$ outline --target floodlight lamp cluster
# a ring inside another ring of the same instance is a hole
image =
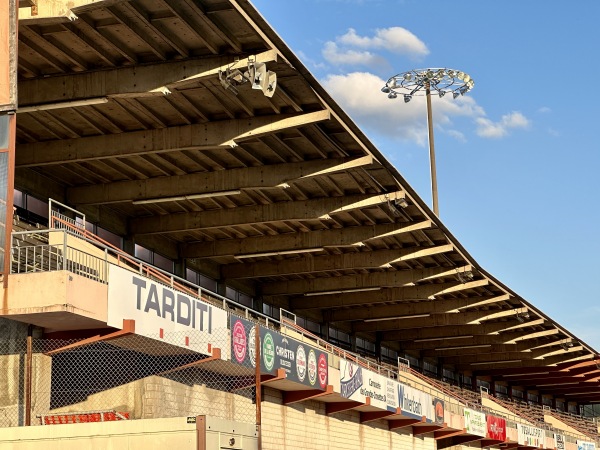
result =
[[[223,88],[231,92],[235,95],[239,95],[238,87],[243,84],[250,82],[252,89],[261,90],[265,96],[269,98],[273,96],[277,85],[277,76],[275,72],[267,70],[265,63],[261,63],[254,60],[249,59],[246,67],[236,68],[237,61],[228,67],[219,71],[219,81]],[[246,69],[242,73],[242,69]]]
[[[437,93],[440,98],[451,93],[454,99],[461,95],[465,94],[474,87],[474,80],[467,74],[458,70],[443,68],[429,68],[412,70],[392,76],[386,83],[380,91],[387,94],[389,99],[395,99],[401,94],[405,103],[409,103],[414,95],[424,95],[429,92],[433,93]]]

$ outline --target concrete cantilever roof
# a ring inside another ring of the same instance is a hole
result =
[[[26,17],[29,10],[21,10],[19,29],[19,100],[15,187],[40,198],[51,196],[85,212],[92,221],[143,246],[255,296],[264,304],[285,308],[295,314],[371,342],[466,373],[506,380],[571,401],[590,402],[600,400],[600,370],[596,368],[597,352],[482,269],[379,150],[365,136],[248,1],[239,0],[81,0],[69,10],[66,2],[53,2],[54,10],[38,9],[38,16]],[[269,98],[246,83],[236,86],[237,95],[221,86],[219,72],[231,68],[247,69],[248,61],[262,62],[279,77],[274,95]],[[560,389],[565,378],[579,382],[578,391]],[[530,372],[547,373],[532,379]]]

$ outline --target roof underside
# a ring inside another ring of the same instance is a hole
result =
[[[252,292],[265,302],[415,357],[443,361],[444,366],[521,385],[573,401],[592,402],[600,399],[600,372],[595,363],[595,351],[482,270],[377,149],[360,132],[248,2],[229,0],[106,0],[75,8],[61,17],[21,19],[19,29],[19,104],[16,165],[16,187],[37,196],[51,195],[85,212],[102,226],[178,260]],[[262,62],[277,75],[277,87],[271,99],[247,83],[237,86],[237,95],[221,86],[219,71],[228,68],[246,70],[249,61]],[[565,386],[565,379],[579,384]]]

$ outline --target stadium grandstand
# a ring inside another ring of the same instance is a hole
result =
[[[162,448],[167,445],[198,449],[376,449],[515,448],[596,449],[600,441],[594,405],[600,401],[600,358],[597,351],[482,268],[383,155],[330,96],[248,0],[10,0],[0,6],[0,58],[4,72],[0,74],[0,230],[5,239],[2,262],[4,288],[0,322],[0,444],[9,448]]]

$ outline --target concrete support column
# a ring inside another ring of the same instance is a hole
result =
[[[179,259],[174,261],[174,274],[179,277],[186,279],[186,260],[184,259]]]
[[[135,255],[135,243],[133,237],[128,236],[123,238],[123,250],[129,254],[131,255]]]
[[[329,341],[330,337],[330,332],[329,330],[330,326],[330,322],[329,322],[326,321],[321,324],[321,334],[324,340]]]
[[[375,356],[378,362],[381,362],[382,356],[382,350],[381,346],[382,342],[382,334],[381,330],[376,332],[375,351]]]
[[[220,296],[226,297],[226,283],[224,279],[221,279],[217,280],[217,294],[222,295]]]
[[[351,351],[353,352],[357,352],[357,343],[356,334],[355,332],[351,332],[350,335]]]

